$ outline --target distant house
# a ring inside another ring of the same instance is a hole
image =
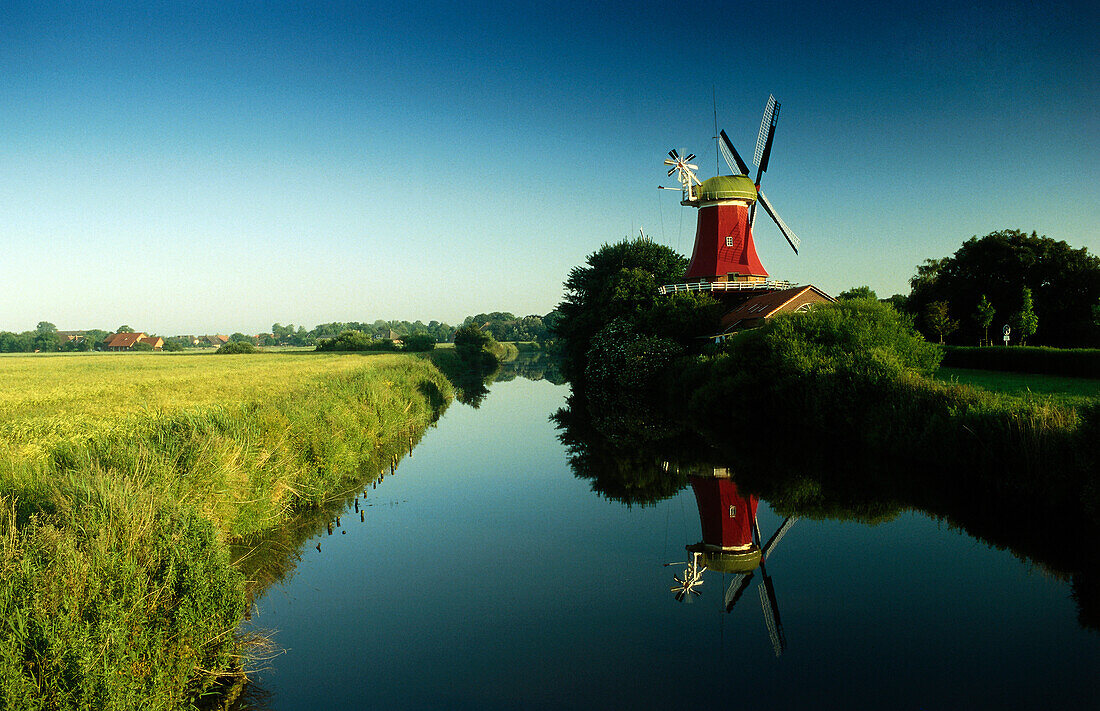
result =
[[[779,291],[771,291],[752,298],[729,311],[721,318],[721,330],[723,334],[754,327],[779,314],[806,311],[815,305],[835,302],[834,298],[812,285],[808,285]]]
[[[136,343],[147,336],[142,332],[134,332],[132,333],[118,333],[109,335],[105,340],[105,348],[109,351],[118,351],[131,350]]]
[[[163,338],[152,336],[140,338],[139,342],[151,345],[155,351],[163,350],[164,342]]]
[[[57,331],[57,332],[62,344],[69,342],[74,342],[79,343],[84,341],[87,331]]]
[[[399,347],[403,344],[402,337],[392,329],[384,336],[383,340],[387,340],[393,342],[394,345]]]
[[[225,335],[208,335],[203,337],[207,345],[219,347],[229,341],[229,336]]]

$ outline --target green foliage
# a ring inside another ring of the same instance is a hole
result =
[[[170,339],[166,339],[163,346],[163,351],[168,352],[182,352],[185,348],[184,344],[177,339],[172,338]]]
[[[154,350],[153,344],[148,343],[139,341],[132,346],[131,351],[137,351],[150,352]]]
[[[317,341],[315,349],[320,352],[353,352],[360,351],[383,352],[392,352],[398,350],[397,344],[393,340],[373,338],[370,334],[359,331],[342,331],[336,338],[323,338]]]
[[[483,331],[475,324],[469,324],[457,329],[454,338],[454,349],[460,360],[468,367],[478,369],[496,366],[500,359],[499,346],[490,334]]]
[[[1012,347],[996,346],[987,348],[959,347],[948,346],[945,350],[943,365],[952,367],[1056,375],[1089,378],[1100,378],[1100,349],[1060,349],[1045,347]]]
[[[229,342],[243,342],[254,343],[253,337],[239,332],[234,332],[229,338]]]
[[[974,319],[983,329],[983,343],[989,344],[988,329],[995,317],[996,312],[993,306],[984,293],[980,297],[974,313]]]
[[[609,389],[614,388],[634,389],[648,386],[684,349],[673,340],[638,332],[626,320],[616,319],[600,330],[592,340],[586,361],[585,382],[589,387]]]
[[[867,299],[877,300],[878,298],[875,292],[868,286],[864,285],[855,287],[841,292],[837,297],[838,300]]]
[[[135,332],[133,328],[127,325],[121,325],[116,329],[115,333],[133,333]]]
[[[403,350],[411,352],[425,352],[433,350],[436,344],[435,338],[426,333],[415,333],[407,336],[403,340]]]
[[[819,306],[807,312],[781,315],[767,321],[763,326],[744,333],[731,341],[729,350],[749,380],[759,380],[761,374],[778,379],[828,375],[848,383],[878,383],[901,379],[909,375],[930,376],[938,366],[942,353],[940,349],[924,340],[914,329],[911,320],[891,307],[876,301],[861,299]]]
[[[929,329],[938,335],[941,345],[944,341],[944,337],[952,333],[957,330],[959,325],[958,321],[950,318],[949,305],[946,301],[937,301],[929,304],[925,313],[924,319]]]
[[[720,308],[710,296],[699,294],[682,294],[658,295],[657,288],[661,285],[682,280],[688,261],[671,249],[645,240],[626,240],[618,243],[603,246],[587,258],[586,266],[574,268],[565,283],[566,295],[552,321],[553,333],[560,338],[564,360],[563,370],[570,379],[576,381],[585,375],[589,351],[596,334],[613,321],[620,320],[638,332],[674,339],[684,348],[699,348],[702,342],[697,337],[708,335],[717,327]]]
[[[927,261],[910,281],[911,291],[907,308],[912,314],[923,314],[932,301],[947,301],[961,313],[974,314],[983,294],[1003,314],[1018,313],[1022,308],[1022,287],[1030,288],[1034,301],[1034,310],[1043,316],[1042,340],[1045,345],[1069,347],[1100,346],[1100,326],[1092,318],[1091,309],[1100,297],[1100,257],[1090,254],[1086,248],[1073,249],[1065,242],[1015,230],[1003,230],[967,240],[953,256]],[[984,330],[979,320],[967,318],[959,327],[958,341],[976,343]]]
[[[1034,305],[1031,290],[1025,286],[1022,291],[1021,303],[1021,307],[1014,317],[1014,322],[1016,325],[1019,338],[1019,342],[1021,346],[1026,345],[1026,339],[1035,334],[1038,327],[1038,317],[1034,310]]]
[[[520,318],[509,312],[493,312],[491,313],[481,313],[466,318],[463,325],[477,325],[499,342],[543,342],[550,336],[543,316],[530,315]]]
[[[238,342],[230,341],[219,347],[214,354],[250,354],[260,352],[260,350],[250,342]]]

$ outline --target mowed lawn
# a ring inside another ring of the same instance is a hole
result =
[[[397,354],[327,354],[308,352],[279,352],[238,355],[142,353],[119,353],[7,355],[0,357],[0,441],[19,432],[51,430],[55,433],[101,426],[125,417],[151,411],[171,411],[255,401],[308,387],[312,381],[344,371],[393,363],[410,356]]]
[[[1078,407],[1100,399],[1100,379],[1082,378],[1036,374],[944,367],[939,370],[936,376],[940,381],[970,385],[989,391],[1016,397],[1038,398],[1062,405]]]

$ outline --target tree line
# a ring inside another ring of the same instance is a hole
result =
[[[456,332],[463,326],[475,325],[498,341],[531,341],[544,343],[550,340],[549,326],[556,314],[517,316],[509,312],[490,312],[468,316],[459,327],[438,321],[377,320],[373,322],[332,322],[319,324],[308,330],[302,325],[274,323],[269,334],[234,333],[227,338],[232,343],[249,343],[259,346],[315,346],[323,339],[334,339],[347,332],[361,333],[360,338],[374,341],[405,340],[415,336],[418,340],[428,339],[433,343],[453,342]],[[0,352],[44,352],[105,350],[108,337],[116,333],[135,332],[131,326],[123,325],[113,331],[93,329],[80,332],[77,338],[60,333],[53,323],[41,321],[34,330],[21,332],[0,331]],[[191,335],[164,336],[164,350],[177,351],[194,347],[207,347],[204,338]],[[147,344],[136,344],[136,351],[151,347]]]
[[[1011,343],[1069,347],[1100,347],[1100,258],[1084,248],[1076,249],[1065,242],[1017,230],[1003,230],[969,238],[952,256],[928,259],[917,267],[907,295],[895,295],[883,300],[913,317],[916,326],[928,340],[959,345],[975,345],[1001,341],[1002,325],[1009,325]],[[840,293],[839,299],[878,298],[868,286],[862,286]]]

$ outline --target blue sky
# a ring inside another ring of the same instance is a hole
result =
[[[714,173],[712,90],[720,122],[742,153],[751,155],[764,103],[771,92],[783,104],[764,191],[804,244],[796,257],[770,222],[757,221],[757,250],[772,276],[820,286],[830,293],[867,283],[882,296],[907,291],[907,279],[925,258],[949,255],[968,237],[1008,227],[1030,230],[1100,253],[1100,15],[1091,3],[886,4],[773,2],[751,4],[584,3],[4,3],[0,25],[0,330],[25,330],[46,319],[63,329],[133,327],[163,334],[268,330],[273,321],[299,324],[384,318],[456,321],[490,309],[543,314],[557,305],[568,270],[601,245],[638,232],[690,255],[696,211],[681,207],[661,164],[669,147],[698,153],[703,178]]]

